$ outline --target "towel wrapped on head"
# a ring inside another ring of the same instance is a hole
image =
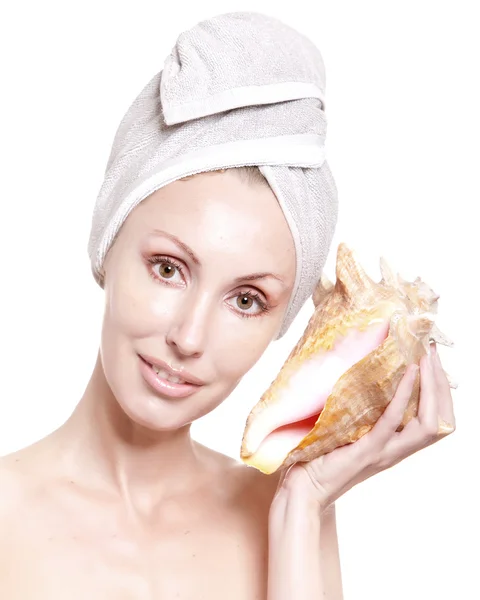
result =
[[[132,209],[156,190],[180,178],[200,172],[252,165],[257,165],[277,198],[292,233],[296,251],[296,280],[277,340],[283,336],[307,299],[311,296],[324,268],[336,225],[338,212],[337,189],[325,157],[326,118],[325,113],[325,70],[321,53],[308,38],[275,18],[254,12],[236,12],[217,16],[199,23],[179,36],[161,71],[154,76],[133,102],[118,127],[108,161],[103,182],[95,204],[88,248],[93,276],[103,288],[103,261],[123,223]]]

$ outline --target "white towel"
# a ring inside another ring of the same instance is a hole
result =
[[[292,232],[296,250],[296,281],[278,338],[282,337],[314,289],[323,271],[337,222],[338,207],[336,186],[325,157],[325,140],[327,124],[325,113],[325,68],[320,52],[308,38],[275,18],[255,12],[234,12],[220,15],[202,22],[180,34],[161,71],[154,76],[134,101],[121,121],[114,139],[103,182],[94,207],[88,250],[95,279],[103,288],[103,261],[128,214],[140,202],[156,190],[173,181],[191,174],[235,166],[258,165],[277,198]]]

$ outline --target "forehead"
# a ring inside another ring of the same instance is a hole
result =
[[[230,172],[219,174],[203,173],[183,181],[176,181],[154,192],[137,207],[127,220],[138,235],[147,235],[153,229],[167,230],[190,244],[200,245],[203,250],[221,253],[228,253],[242,251],[281,255],[295,252],[294,244],[288,224],[274,193],[268,186],[249,184]]]

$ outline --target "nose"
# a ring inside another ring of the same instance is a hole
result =
[[[176,310],[166,336],[167,344],[179,354],[183,356],[194,357],[199,357],[203,355],[205,348],[208,333],[210,312],[211,308],[207,296],[200,298],[192,293],[189,297],[180,302]]]

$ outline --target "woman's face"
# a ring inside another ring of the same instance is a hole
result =
[[[158,190],[142,202],[130,213],[105,260],[105,313],[102,331],[101,354],[106,379],[121,408],[135,422],[154,430],[172,430],[188,424],[213,410],[232,392],[243,376],[257,361],[280,328],[293,287],[295,274],[295,248],[288,225],[270,187],[245,182],[235,173],[227,171],[223,173],[202,173],[183,181],[176,181]],[[184,369],[203,382],[187,397],[171,397],[154,389],[144,377],[146,365],[138,355],[147,355],[179,370]]]

